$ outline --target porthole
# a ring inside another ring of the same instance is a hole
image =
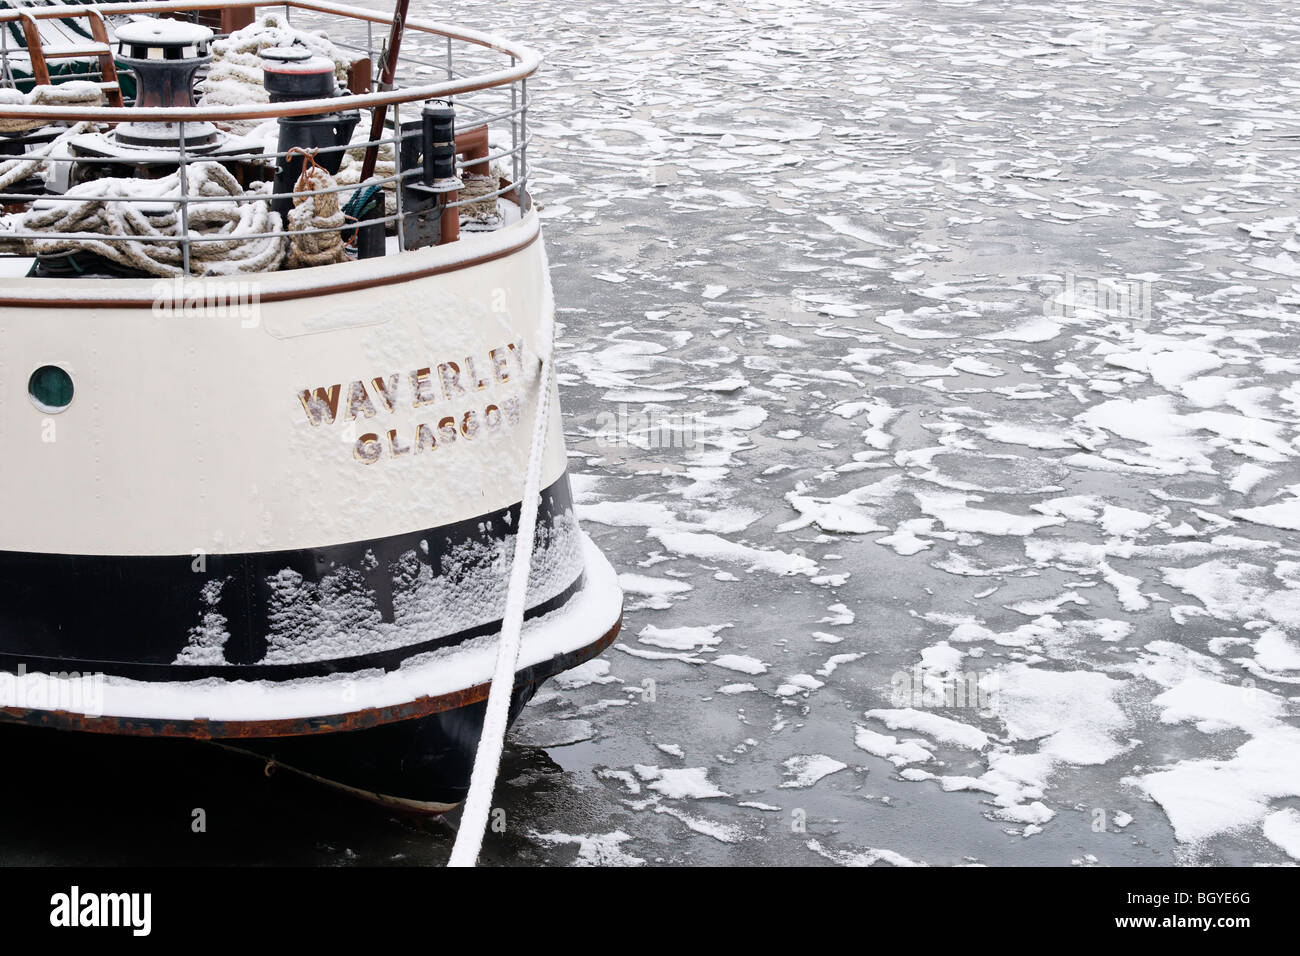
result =
[[[65,410],[73,399],[74,388],[71,376],[63,369],[57,366],[45,365],[33,372],[28,383],[28,393],[34,405],[40,410],[47,413],[56,413]]]

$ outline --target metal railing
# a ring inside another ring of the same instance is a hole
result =
[[[27,241],[84,239],[107,243],[173,243],[180,247],[183,273],[190,274],[192,245],[232,239],[228,234],[197,234],[190,230],[191,210],[201,203],[272,203],[278,199],[349,193],[362,187],[358,183],[294,192],[247,192],[242,195],[203,196],[195,194],[189,184],[191,167],[199,163],[247,163],[273,170],[289,153],[264,150],[206,152],[185,146],[187,124],[224,124],[385,108],[391,121],[383,136],[320,149],[319,156],[374,147],[392,147],[394,163],[393,175],[372,177],[363,184],[395,188],[396,212],[367,218],[362,225],[393,225],[402,251],[412,210],[404,209],[402,185],[422,176],[422,167],[403,168],[403,142],[413,131],[403,131],[402,106],[439,100],[457,108],[457,135],[483,127],[509,128],[510,146],[489,147],[487,155],[457,160],[457,171],[509,161],[509,174],[493,191],[444,203],[450,209],[503,197],[517,202],[521,212],[528,210],[528,77],[537,70],[541,59],[530,49],[491,35],[409,17],[392,89],[375,89],[323,99],[233,106],[133,107],[0,104],[0,120],[44,120],[49,125],[91,123],[102,129],[124,121],[177,123],[177,143],[139,149],[139,156],[46,155],[23,179],[39,177],[47,167],[66,162],[81,167],[156,164],[176,171],[181,189],[172,201],[180,219],[175,235],[131,235],[67,232],[0,231],[0,241],[6,250]],[[308,27],[331,25],[330,43],[378,66],[374,26],[390,24],[384,14],[320,0],[231,0],[227,2],[174,0],[167,2],[100,3],[96,7],[108,18],[124,14],[191,15],[206,11],[265,8],[283,10],[288,20],[299,14]],[[47,191],[38,193],[0,192],[0,204],[12,210],[35,203],[86,202],[89,196]],[[0,38],[7,32],[9,23],[24,15],[41,19],[56,18],[87,7],[52,6],[0,11]],[[337,228],[286,229],[237,235],[240,242],[338,232]],[[0,77],[11,82],[14,75],[11,59],[24,51],[0,41]],[[159,205],[160,196],[113,196],[110,201]],[[365,41],[332,32],[338,21],[365,33]],[[434,41],[441,49],[433,56],[420,49],[420,41]],[[463,67],[475,59],[488,61],[488,70],[472,71]],[[437,75],[437,82],[412,82],[417,73]],[[0,160],[36,160],[18,154]],[[75,74],[63,79],[87,79],[92,74]]]

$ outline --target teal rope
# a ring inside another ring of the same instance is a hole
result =
[[[346,223],[359,223],[365,215],[376,202],[382,204],[383,200],[380,194],[383,188],[379,185],[369,185],[357,188],[344,206],[343,211]],[[356,241],[358,229],[354,227],[349,234],[346,230],[341,233],[346,244]]]
[[[354,192],[343,208],[344,215],[351,221],[359,221],[362,215],[370,206],[376,195],[381,191],[382,187],[378,185],[369,185],[360,188]]]

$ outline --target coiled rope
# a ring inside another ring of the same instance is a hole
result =
[[[0,191],[6,190],[15,183],[23,181],[35,174],[44,172],[47,166],[46,159],[58,148],[73,137],[87,131],[92,125],[83,121],[68,128],[53,140],[20,156],[6,160],[0,164]]]
[[[22,231],[60,234],[26,241],[29,255],[56,255],[86,250],[147,274],[170,277],[184,275],[180,209],[181,187],[179,172],[157,180],[107,178],[83,183],[69,189],[62,200],[41,200],[22,218]],[[243,274],[278,270],[286,251],[286,239],[263,235],[282,231],[280,218],[258,194],[269,191],[270,183],[257,183],[246,194],[232,174],[218,162],[199,162],[186,167],[188,191],[190,197],[229,197],[229,201],[197,202],[188,208],[189,234],[210,238],[190,244],[190,274],[201,276]]]
[[[104,94],[97,84],[86,81],[71,81],[56,85],[37,85],[25,94],[15,89],[0,89],[0,104],[9,105],[37,106],[44,105],[67,106],[75,105],[96,106],[104,102]],[[67,128],[54,139],[23,154],[0,162],[0,193],[15,184],[47,170],[46,159],[71,138],[90,129],[90,123],[80,122]],[[7,133],[23,132],[51,125],[48,121],[39,119],[0,118],[0,132]]]
[[[333,176],[316,162],[316,150],[294,147],[287,152],[285,159],[286,163],[295,155],[303,156],[302,170],[294,186],[293,206],[287,214],[289,230],[295,234],[290,237],[290,245],[286,268],[301,268],[342,262],[348,259],[341,231],[346,222],[345,212],[339,206],[339,194],[335,192],[312,193],[311,191],[332,189],[338,186]],[[324,232],[300,232],[315,229],[332,230]]]
[[[350,147],[343,155],[336,181],[341,185],[360,185],[366,147]],[[383,142],[378,149],[375,170],[372,178],[384,178],[396,176],[396,168],[392,142]],[[396,214],[396,181],[382,183],[382,189],[384,196],[384,216],[390,216]],[[351,142],[365,142],[369,131],[360,127],[365,124],[359,124]]]
[[[306,31],[295,28],[281,12],[265,12],[253,23],[210,44],[213,59],[205,77],[195,85],[200,95],[199,106],[244,105],[269,102],[269,95],[264,87],[260,53],[267,48],[298,46],[335,61],[335,79],[345,81],[349,60],[347,53],[331,42],[322,31]],[[219,124],[235,133],[246,133],[259,126],[260,120],[235,120]]]
[[[56,85],[36,85],[26,94],[12,88],[0,89],[0,104],[6,105],[37,106],[98,106],[104,101],[104,93],[97,84],[89,81],[67,81]],[[50,125],[49,120],[24,118],[0,118],[0,132],[19,132]]]
[[[530,572],[541,488],[542,467],[548,431],[553,377],[554,306],[548,266],[543,252],[542,270],[544,311],[541,317],[538,339],[538,350],[541,364],[538,375],[538,394],[526,474],[496,661],[482,730],[459,828],[448,864],[454,867],[472,867],[477,862],[490,812],[493,793],[508,725],[509,709],[520,650],[528,580]]]
[[[465,204],[460,207],[461,220],[469,225],[494,225],[499,223],[500,217],[497,196],[491,195],[500,189],[500,181],[504,173],[499,164],[493,163],[490,168],[490,174],[485,176],[467,173],[462,176],[462,187],[457,197]]]

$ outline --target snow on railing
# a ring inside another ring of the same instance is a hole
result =
[[[102,130],[123,123],[176,123],[176,144],[143,151],[135,163],[152,163],[177,171],[180,192],[173,199],[181,221],[174,234],[124,236],[110,232],[62,233],[23,230],[20,217],[10,215],[0,226],[0,255],[29,254],[30,243],[72,237],[107,243],[168,243],[180,245],[183,273],[190,274],[192,244],[230,240],[230,234],[196,234],[190,227],[191,209],[205,203],[272,203],[276,200],[355,192],[361,183],[290,192],[249,191],[241,195],[199,196],[190,188],[191,168],[200,163],[246,163],[272,168],[284,161],[290,150],[253,149],[215,152],[186,148],[186,131],[208,122],[224,129],[233,123],[385,108],[392,120],[384,136],[318,149],[319,156],[370,148],[392,148],[394,173],[372,177],[365,182],[394,192],[395,211],[367,218],[362,225],[392,226],[397,233],[399,250],[404,249],[412,211],[403,208],[403,185],[421,177],[422,167],[403,168],[403,140],[411,137],[410,105],[441,101],[456,108],[458,137],[486,127],[501,133],[508,123],[509,143],[457,158],[457,173],[509,162],[509,174],[496,182],[498,188],[444,203],[449,210],[504,197],[528,209],[528,79],[540,66],[540,57],[530,49],[494,35],[409,17],[393,88],[342,92],[332,98],[263,103],[148,108],[0,102],[0,129],[24,120]],[[173,0],[166,2],[103,3],[89,6],[111,20],[126,15],[179,16],[226,10],[282,10],[288,19],[298,14],[308,27],[329,27],[331,43],[367,62],[369,75],[377,75],[382,51],[376,47],[375,25],[387,28],[390,20],[378,12],[317,0],[232,0],[222,3]],[[0,86],[14,89],[15,63],[26,51],[10,42],[10,28],[21,18],[52,19],[86,13],[87,5],[0,10]],[[26,154],[0,155],[0,161],[34,162],[17,183],[40,178],[59,182],[56,166],[132,165],[120,156],[62,155],[56,150],[39,150]],[[0,192],[0,205],[11,214],[65,202],[85,202],[86,195],[45,190],[38,192]],[[282,239],[340,230],[328,228],[282,229],[238,234],[239,241]],[[114,202],[158,205],[161,197],[154,195],[114,195]],[[473,54],[501,61],[478,71],[465,68]],[[93,70],[64,77],[69,80],[93,79],[98,75]],[[0,191],[15,183],[0,171]],[[403,131],[402,105],[409,110]],[[427,43],[441,48],[429,56]]]

